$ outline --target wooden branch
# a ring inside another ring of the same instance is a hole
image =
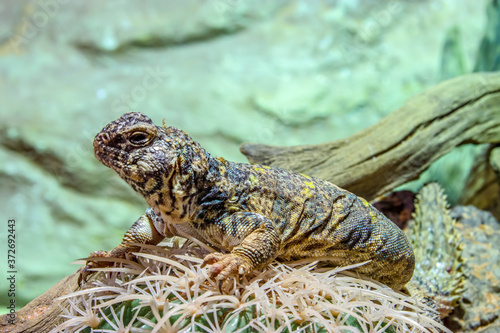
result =
[[[471,169],[465,184],[465,190],[460,194],[459,205],[472,205],[480,209],[490,211],[500,221],[500,148],[490,144],[490,147],[476,156],[472,169]]]
[[[74,273],[64,278],[46,292],[29,303],[24,307],[15,313],[15,325],[9,324],[9,314],[0,316],[0,332],[18,333],[29,333],[48,332],[52,330],[57,324],[61,320],[60,315],[63,313],[59,305],[62,301],[54,301],[56,298],[81,289],[77,282],[80,269]]]
[[[245,143],[239,149],[253,163],[278,166],[327,180],[370,200],[418,177],[431,163],[457,146],[466,143],[500,143],[500,73],[475,73],[446,81],[411,98],[400,108],[381,120],[376,124],[345,139],[314,145],[283,147]]]

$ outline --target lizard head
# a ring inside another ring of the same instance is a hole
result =
[[[94,140],[94,153],[97,159],[107,166],[114,170],[138,192],[144,195],[155,190],[163,180],[174,172],[178,158],[184,145],[192,140],[186,133],[173,127],[164,128],[154,125],[151,119],[139,112],[129,112],[104,127],[96,136]]]

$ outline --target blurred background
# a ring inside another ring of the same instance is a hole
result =
[[[411,96],[446,79],[474,71],[497,70],[499,66],[500,12],[497,0],[330,0],[261,1],[239,0],[129,1],[65,0],[1,0],[0,5],[0,170],[1,254],[7,253],[8,219],[16,220],[16,306],[21,307],[79,267],[70,263],[96,250],[108,250],[119,244],[124,233],[147,206],[116,174],[99,163],[93,156],[92,140],[105,124],[132,110],[143,112],[160,125],[162,120],[186,131],[212,154],[240,162],[247,161],[237,148],[243,141],[280,145],[314,144],[346,137],[372,124],[399,107]],[[434,164],[420,180],[405,187],[415,189],[423,182],[436,178],[444,185],[451,201],[457,201],[478,147],[463,146]],[[0,261],[0,312],[8,305],[7,260],[5,254]]]

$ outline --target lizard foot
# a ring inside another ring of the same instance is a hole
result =
[[[116,262],[115,258],[128,258],[132,252],[138,251],[140,248],[136,246],[126,243],[122,243],[110,251],[95,251],[91,253],[87,259],[86,265],[81,271],[80,276],[78,282],[86,282],[88,276],[94,273],[90,270],[96,268],[110,267]],[[112,260],[103,260],[103,258],[109,258]],[[133,255],[131,259],[135,258]]]
[[[93,261],[90,259],[95,258],[111,257],[110,253],[111,252],[99,250],[101,251],[95,251],[90,254],[86,263],[86,266],[81,270],[80,275],[78,279],[78,284],[81,285],[82,283],[86,283],[87,281],[88,276],[96,272],[91,271],[91,269],[98,268],[107,267],[113,264],[111,263],[113,262],[105,261]]]
[[[216,279],[220,281],[228,278],[228,276],[235,274],[243,275],[249,272],[252,266],[250,261],[246,258],[233,254],[212,253],[205,256],[204,261],[202,267],[207,265],[211,265],[210,269],[210,273],[212,277],[216,277]]]

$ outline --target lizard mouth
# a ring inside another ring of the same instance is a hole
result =
[[[121,163],[119,163],[120,159],[121,151],[118,149],[108,145],[110,138],[109,134],[104,132],[99,132],[96,136],[93,143],[94,149],[94,156],[104,165],[117,171],[121,168]]]
[[[106,156],[109,156],[108,151],[111,148],[107,146],[107,141],[108,143],[110,139],[109,134],[101,132],[99,133],[98,133],[94,139],[93,143],[94,151],[94,156],[101,162],[106,165],[105,161],[107,160]]]

